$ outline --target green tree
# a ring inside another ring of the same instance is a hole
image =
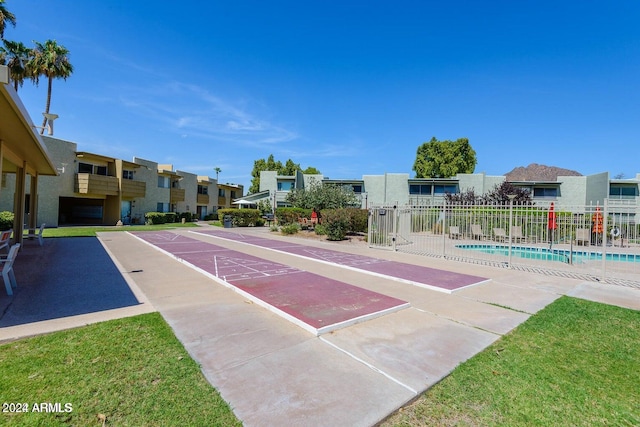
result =
[[[214,170],[216,173],[216,181],[218,181],[219,173],[222,172],[221,168],[219,167],[215,167]]]
[[[0,55],[3,59],[0,59],[0,64],[6,64],[9,69],[14,88],[17,91],[23,84],[28,75],[26,64],[29,62],[32,51],[21,42],[3,40],[4,47],[0,47]]]
[[[416,173],[416,178],[446,178],[454,176],[459,173],[473,173],[477,162],[476,155],[467,138],[461,138],[454,141],[438,141],[434,136],[430,142],[422,144],[418,149],[413,169]]]
[[[311,175],[314,174],[321,174],[321,173],[317,168],[310,166],[303,170],[304,175],[305,174]]]
[[[14,14],[7,10],[5,4],[5,0],[0,0],[0,39],[4,39],[4,33],[7,26],[8,25],[15,27],[16,23],[16,18]]]
[[[295,163],[289,158],[283,166],[282,161],[276,161],[272,153],[267,159],[259,159],[254,161],[254,166],[251,173],[252,176],[251,185],[247,193],[251,194],[259,192],[260,184],[260,172],[265,171],[276,171],[278,175],[290,176],[295,175],[298,170],[302,170],[300,164]],[[320,173],[315,167],[309,167],[305,170],[311,170],[316,171],[313,173]]]
[[[65,80],[73,73],[73,67],[69,60],[69,52],[64,46],[60,45],[54,40],[48,40],[43,43],[35,42],[36,47],[33,50],[33,55],[26,67],[30,70],[30,77],[38,86],[40,76],[46,77],[48,81],[47,99],[45,109],[45,114],[49,114],[51,100],[52,86],[53,79],[62,78]],[[46,117],[43,122],[41,133],[44,133],[44,128],[46,125]]]
[[[296,208],[324,210],[322,209],[335,209],[360,206],[360,202],[352,188],[335,184],[325,184],[312,180],[307,189],[294,189],[286,196],[286,201]]]

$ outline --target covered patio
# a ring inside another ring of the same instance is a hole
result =
[[[13,243],[22,243],[23,237],[22,229],[26,226],[31,234],[38,227],[37,214],[37,206],[38,198],[37,185],[39,176],[57,176],[57,171],[44,145],[37,128],[34,124],[16,92],[9,83],[9,74],[6,66],[0,66],[0,176],[9,173],[16,175],[13,209],[14,214],[13,235]],[[27,206],[26,186],[29,181],[30,188]],[[29,174],[30,180],[26,180]],[[26,212],[30,213],[27,218]]]

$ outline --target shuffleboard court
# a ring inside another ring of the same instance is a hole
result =
[[[314,334],[318,335],[409,307],[408,302],[354,286],[282,264],[266,260],[168,231],[159,232],[129,232],[133,236],[242,294],[246,297],[295,323]]]
[[[434,290],[448,293],[489,281],[490,279],[477,276],[458,273],[427,267],[359,255],[350,254],[338,251],[278,240],[265,238],[253,235],[226,231],[208,230],[193,232],[198,234],[240,242],[311,259],[365,272]]]

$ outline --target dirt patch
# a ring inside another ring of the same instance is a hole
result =
[[[330,243],[338,245],[367,245],[366,234],[362,233],[352,233],[347,235],[344,240],[340,241],[334,241],[328,240],[326,235],[317,235],[314,231],[310,230],[302,230],[297,233],[292,235],[287,235],[293,239],[300,239],[321,241]]]

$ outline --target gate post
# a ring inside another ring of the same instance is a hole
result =
[[[394,252],[398,250],[396,248],[397,236],[397,231],[399,219],[399,209],[397,209],[397,205],[393,205],[393,221],[392,242],[392,249]]]

